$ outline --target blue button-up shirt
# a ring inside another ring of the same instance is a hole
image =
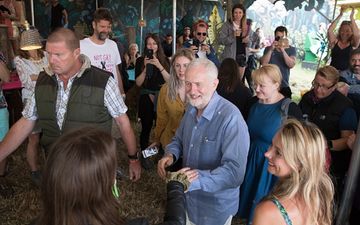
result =
[[[342,71],[340,74],[341,78],[339,79],[345,82],[349,85],[349,94],[360,94],[360,81],[353,72],[349,69],[348,70]]]
[[[219,225],[224,224],[230,215],[235,215],[238,209],[239,195],[239,189],[244,177],[249,146],[249,136],[247,126],[239,110],[231,103],[220,96],[215,92],[207,106],[200,117],[197,117],[197,109],[191,106],[187,110],[175,135],[172,141],[166,148],[168,153],[173,154],[177,160],[181,154],[183,157],[183,167],[188,167],[198,170],[199,178],[192,182],[186,195],[186,202],[187,212],[190,220],[197,225]]]

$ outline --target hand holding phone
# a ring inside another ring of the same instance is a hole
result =
[[[154,53],[152,49],[146,49],[145,52],[145,57],[149,59],[153,59],[153,55]]]

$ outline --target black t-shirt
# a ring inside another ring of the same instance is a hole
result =
[[[63,13],[62,13],[65,8],[60,4],[55,5],[57,6],[52,6],[51,11],[51,29],[53,30],[59,27],[61,27],[63,26],[62,21],[63,17]]]
[[[142,88],[147,89],[153,91],[159,91],[161,87],[165,82],[161,73],[157,67],[151,64],[148,64],[146,70],[146,76],[144,81],[142,85]],[[144,69],[144,57],[142,56],[136,60],[135,69],[135,79],[139,76]]]

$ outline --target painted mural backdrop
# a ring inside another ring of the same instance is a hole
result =
[[[140,27],[138,26],[138,22],[141,16],[141,1],[127,0],[103,0],[103,6],[110,9],[115,19],[113,26],[113,31],[116,37],[118,37],[121,43],[128,45],[127,34],[131,29],[135,28],[136,36],[136,41],[139,45],[140,41]],[[224,16],[224,11],[222,8],[220,3],[216,2],[196,0],[177,0],[177,15],[176,22],[178,35],[182,34],[183,28],[187,26],[191,27],[194,21],[201,19],[209,21],[211,16],[214,14],[214,7],[216,7],[216,15],[222,20]],[[172,33],[172,11],[173,9],[172,0],[144,0],[144,20],[146,20],[146,27],[143,28],[144,37],[147,33],[157,33],[160,37],[164,37],[167,33]]]
[[[60,0],[59,2],[65,7],[68,13],[68,17],[69,21],[68,27],[72,29],[77,26],[82,28],[85,34],[89,33],[91,29],[92,14],[95,10],[95,0]],[[50,0],[34,0],[35,23],[35,27],[39,30],[42,37],[47,38],[50,29],[50,25],[51,9]]]

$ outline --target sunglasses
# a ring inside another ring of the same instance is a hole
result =
[[[197,35],[200,36],[200,35],[205,36],[208,34],[205,32],[204,33],[198,32]]]

